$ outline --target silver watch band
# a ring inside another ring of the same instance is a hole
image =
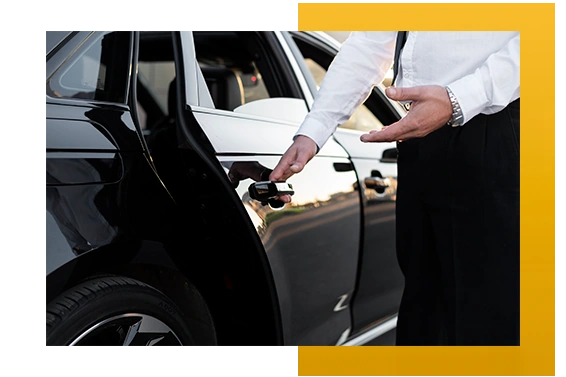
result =
[[[451,119],[447,122],[447,125],[454,127],[462,126],[463,122],[463,113],[458,101],[456,97],[448,86],[444,87],[447,91],[452,107],[453,112],[452,115]]]

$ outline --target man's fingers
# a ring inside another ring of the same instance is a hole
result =
[[[292,164],[289,169],[294,174],[301,172],[304,166],[304,165],[298,162],[296,162]]]
[[[389,126],[382,129],[381,131],[367,134],[363,134],[360,138],[362,142],[389,142],[396,141],[404,139],[408,139],[411,137],[410,130],[406,121],[407,116],[399,121]]]
[[[294,174],[291,168],[291,159],[283,156],[279,163],[273,171],[269,176],[269,180],[274,182],[279,181],[285,181]]]
[[[281,196],[279,196],[274,199],[279,200],[285,203],[290,203],[292,200],[291,196],[287,194]]]
[[[270,175],[270,181],[284,181],[293,175],[302,171],[305,166],[316,153],[316,145],[314,141],[308,137],[303,135],[298,135],[291,147],[287,150],[273,171]]]
[[[271,182],[285,181],[295,174],[303,170],[304,165],[296,163],[291,164],[286,164],[278,169],[274,169],[272,173],[270,174],[269,179]]]
[[[400,88],[393,88],[391,87],[386,89],[386,95],[391,99],[399,101],[414,100],[419,100],[422,92],[422,88],[417,86],[418,87]]]
[[[288,150],[283,156],[277,165],[273,170],[269,177],[270,181],[283,181],[287,179],[291,175],[289,171],[289,167],[291,163],[291,161],[295,157],[289,157],[296,155],[295,151]]]
[[[295,174],[301,172],[311,157],[308,152],[302,149],[298,151],[295,161],[291,162],[290,170]]]
[[[301,172],[310,159],[308,152],[300,149],[294,149],[288,151],[282,158],[278,164],[270,175],[270,180],[275,181],[283,181],[287,179],[294,174]]]
[[[408,114],[404,118],[381,131],[362,135],[360,139],[364,142],[387,142],[411,139],[424,137],[434,131],[446,124],[451,114],[451,107],[446,90],[440,86],[436,85],[429,85],[427,86],[419,86],[408,88],[388,88],[386,91],[388,97],[395,100],[411,102],[411,108]]]
[[[288,167],[287,169],[284,168],[280,168],[279,171],[274,170],[270,175],[269,180],[274,182],[281,181],[285,181],[293,174],[289,171]]]

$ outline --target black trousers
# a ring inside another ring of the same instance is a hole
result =
[[[519,345],[520,314],[519,185],[519,159],[520,99],[498,113],[490,115],[479,115],[461,127],[444,127],[423,138],[408,140],[398,143],[397,242],[398,261],[405,278],[405,287],[400,307],[397,328],[397,345]]]

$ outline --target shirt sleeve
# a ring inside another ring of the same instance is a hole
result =
[[[513,38],[500,50],[490,55],[484,63],[471,74],[457,80],[448,85],[460,104],[463,114],[463,125],[479,113],[490,114],[500,111],[520,96],[520,34]]]
[[[373,87],[381,82],[390,68],[393,60],[397,32],[353,32],[342,45],[339,52],[330,66],[315,97],[312,108],[295,135],[304,135],[314,140],[320,150],[334,132],[338,126],[346,122],[357,108],[365,101]]]

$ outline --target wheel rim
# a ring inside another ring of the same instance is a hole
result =
[[[93,325],[82,333],[69,344],[70,346],[89,345],[106,345],[129,346],[140,345],[150,346],[183,345],[178,337],[169,326],[160,320],[152,316],[146,314],[132,313],[127,313],[105,319]]]

